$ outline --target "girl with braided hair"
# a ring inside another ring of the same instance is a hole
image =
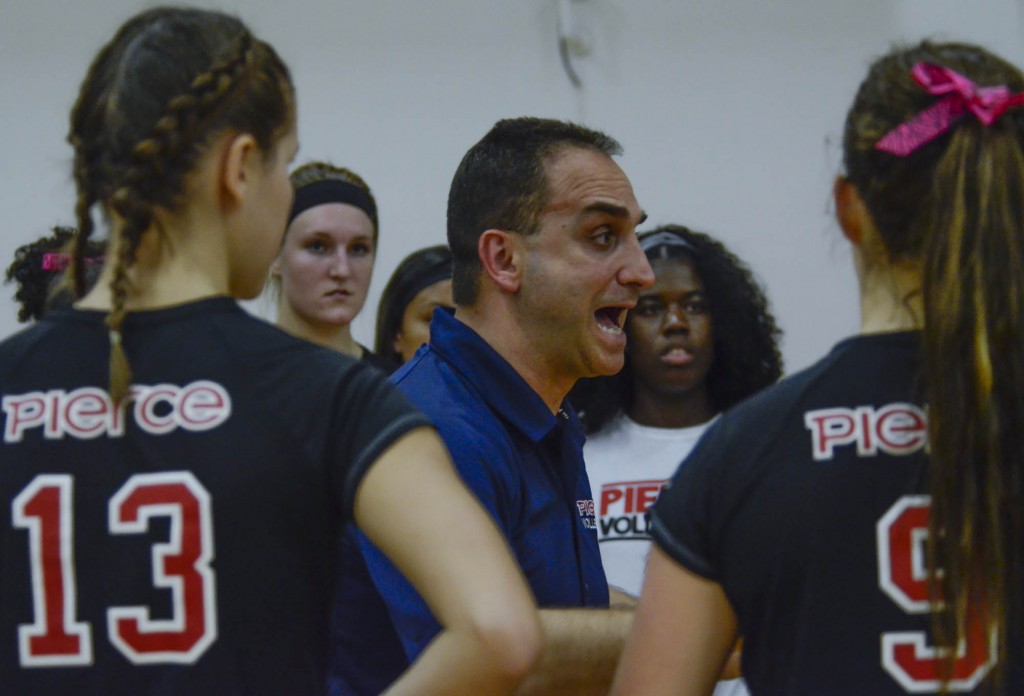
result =
[[[445,623],[445,631],[392,688],[395,694],[509,693],[537,658],[540,630],[532,598],[494,526],[463,488],[436,433],[375,368],[299,339],[247,314],[235,301],[258,294],[278,249],[293,195],[286,169],[297,148],[294,89],[287,69],[274,50],[232,16],[194,9],[156,8],[130,18],[98,54],[85,79],[71,118],[79,232],[69,268],[80,296],[96,207],[110,228],[108,253],[99,282],[70,309],[52,314],[0,344],[3,443],[0,492],[11,513],[0,529],[0,684],[11,693],[318,694],[326,689],[329,615],[337,579],[337,546],[343,526],[352,519],[401,566]]]
[[[821,361],[720,416],[652,509],[652,550],[633,634],[624,652],[613,694],[707,694],[738,630],[744,637],[742,672],[753,694],[1024,693],[1023,610],[1020,588],[1024,566],[1024,106],[1024,73],[977,45],[925,42],[895,49],[873,64],[847,115],[843,145],[845,173],[834,182],[837,222],[851,245],[860,287],[861,334],[842,341]]]

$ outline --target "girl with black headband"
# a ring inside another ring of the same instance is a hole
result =
[[[654,542],[636,619],[612,694],[707,694],[738,630],[744,635],[742,672],[754,694],[1024,694],[1024,278],[1024,72],[976,45],[925,42],[895,49],[873,63],[847,114],[843,142],[843,173],[833,182],[836,220],[850,245],[860,288],[861,332],[840,342],[821,361],[721,415],[668,485],[651,512]]]
[[[747,267],[718,241],[682,226],[668,225],[640,235],[640,242],[655,274],[655,285],[642,291],[626,322],[627,345],[624,369],[616,376],[581,380],[571,394],[588,435],[583,455],[597,507],[598,535],[602,559],[610,587],[638,596],[650,543],[645,514],[664,484],[718,413],[778,380],[783,367],[777,344],[779,333],[766,299]],[[741,681],[730,679],[721,684],[717,696],[737,696],[746,693]],[[734,678],[734,667],[723,674]]]
[[[395,369],[412,358],[418,348],[429,340],[429,325],[434,309],[439,307],[452,308],[452,254],[447,245],[438,245],[418,250],[406,257],[395,270],[384,289],[379,304],[374,347],[377,354],[391,361],[391,369]]]
[[[379,231],[377,206],[370,188],[361,177],[348,169],[313,160],[299,167],[289,176],[296,193],[281,248],[271,268],[271,281],[277,294],[277,325],[297,336],[383,368],[387,363],[356,341],[351,332],[351,323],[364,307],[373,271]]]

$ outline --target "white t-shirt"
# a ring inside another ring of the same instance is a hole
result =
[[[651,542],[645,514],[655,500],[665,482],[669,479],[692,449],[711,422],[687,428],[658,428],[639,424],[622,413],[597,433],[588,437],[583,450],[585,464],[594,498],[597,515],[599,546],[608,584],[634,596],[639,595]],[[718,682],[713,696],[746,696],[748,692],[742,679]]]
[[[650,542],[645,514],[655,500],[665,482],[670,478],[707,428],[708,423],[686,428],[660,428],[641,425],[621,413],[596,434],[589,436],[584,446],[583,455],[596,507],[601,558],[609,584],[634,596],[639,595]]]

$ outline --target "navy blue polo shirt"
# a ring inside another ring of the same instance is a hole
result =
[[[492,347],[445,309],[433,313],[430,344],[391,377],[402,392],[431,419],[449,449],[460,475],[499,526],[541,607],[607,607],[609,596],[599,552],[593,499],[582,459],[583,432],[577,417],[567,400],[558,413],[553,415],[542,399]],[[363,551],[371,574],[386,603],[410,660],[415,659],[440,628],[422,599],[387,559],[363,537]]]

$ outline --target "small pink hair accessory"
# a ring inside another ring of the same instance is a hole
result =
[[[985,126],[992,125],[1007,109],[1024,103],[1024,93],[1014,94],[1004,85],[983,87],[949,68],[929,63],[920,62],[913,66],[911,73],[916,82],[931,94],[944,97],[921,112],[911,120],[892,129],[875,144],[875,149],[902,157],[907,156],[919,148],[947,131],[958,120],[970,111]]]
[[[62,271],[68,268],[71,263],[71,254],[55,252],[43,253],[42,260],[42,269],[45,271]],[[94,264],[103,262],[103,257],[87,257],[83,259],[86,264]]]

